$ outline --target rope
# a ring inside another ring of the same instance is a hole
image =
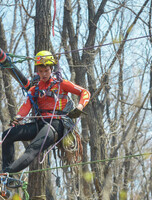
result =
[[[2,144],[10,132],[12,130],[13,126],[9,129],[8,130],[8,131],[6,135],[5,136],[1,142],[0,140],[0,146]]]
[[[31,102],[33,106],[35,114],[37,113],[38,108],[37,103],[36,105],[33,99],[33,96],[27,91],[19,77],[15,71],[13,67],[12,69],[13,71],[21,85],[23,90],[25,91]],[[13,66],[11,61],[10,60],[10,65],[12,65]]]
[[[60,166],[58,167],[48,168],[37,170],[27,171],[23,173],[25,173],[29,174],[30,173],[34,173],[46,171],[57,169],[59,169],[78,166],[84,165],[97,163],[101,163],[111,161],[117,160],[121,159],[132,158],[143,156],[148,156],[152,155],[152,152],[148,152],[150,153],[137,154],[125,156],[117,157],[109,158],[101,160],[90,161],[86,162],[76,163],[69,165]],[[18,172],[16,173],[8,173],[11,175],[20,174],[23,172]]]
[[[124,41],[124,40],[120,41],[118,41],[105,44],[93,46],[87,47],[81,49],[77,49],[61,53],[57,53],[56,55],[66,54],[72,52],[84,50],[88,50],[94,48],[105,46],[106,46],[116,43],[120,43]],[[89,164],[99,162],[103,162],[116,159],[116,158],[110,158],[111,159],[103,160],[94,161],[83,163],[78,163],[70,165],[66,165],[61,167],[57,167],[59,168],[70,167],[78,165]],[[44,156],[42,160],[41,162],[40,160],[40,163],[44,163],[43,162],[47,154],[62,140],[71,130],[71,128],[63,137],[48,150]],[[15,62],[20,62],[20,61],[22,62],[28,59],[32,59],[33,61],[33,58],[27,57],[15,56],[12,54],[8,54],[11,55],[13,57],[19,57],[23,59]],[[140,39],[148,37],[150,37],[150,35],[145,35],[147,36],[144,36],[133,38],[126,40],[125,41],[128,41]],[[46,136],[40,150],[40,151],[39,155],[40,154],[42,150],[48,135],[50,127],[49,125],[49,127],[46,135]],[[27,93],[28,97],[29,95],[30,100],[32,100],[32,96],[29,94],[28,93],[24,87],[24,85],[23,87]],[[10,65],[12,69],[13,66],[13,62],[10,61]],[[17,79],[21,82],[19,78],[16,73]],[[51,124],[53,117],[52,117],[50,121],[50,125],[51,125]],[[60,74],[59,70],[57,74],[60,75]],[[6,136],[7,136],[11,129],[10,129],[7,134]],[[54,4],[56,3],[55,0],[54,0]],[[56,4],[55,6],[55,11],[56,9]],[[33,106],[35,104],[34,102]],[[54,109],[56,107],[55,105]],[[140,156],[138,155],[136,155],[136,156]],[[121,159],[119,158],[117,158],[117,159]],[[20,84],[23,85],[22,83]],[[125,158],[124,156],[123,158]],[[15,74],[15,71],[14,72]],[[141,156],[141,153],[140,155]]]
[[[58,145],[56,144],[59,144],[67,135],[72,129],[73,131],[73,129],[78,123],[80,119],[78,120],[77,121],[67,132],[67,133],[64,134],[62,138],[61,138],[48,150],[44,155],[43,159],[40,163],[44,162],[44,160],[47,154],[56,146]],[[56,167],[56,169],[57,169],[57,168]]]
[[[12,63],[11,59],[9,59],[9,63],[12,69],[18,80],[21,85],[23,90],[25,91],[31,102],[33,106],[35,114],[37,113],[38,108],[37,103],[36,105],[33,99],[33,96],[27,91],[21,80],[14,69],[13,62]]]
[[[132,38],[125,40],[117,41],[104,44],[92,46],[82,48],[69,51],[64,52],[62,53],[58,53],[54,55],[68,54],[72,52],[80,51],[85,50],[89,50],[95,48],[106,46],[112,45],[116,43],[120,43],[129,41],[141,39],[149,37],[151,37],[151,35],[145,35],[147,36],[135,37],[137,38]]]
[[[28,183],[27,182],[23,182],[22,189],[25,195],[25,200],[29,200],[29,195],[27,191],[27,187]]]
[[[36,104],[35,103],[32,98],[34,97],[29,93],[28,92],[24,86],[22,82],[14,69],[13,63],[9,57],[8,56],[9,60],[10,69],[11,67],[18,80],[21,85],[23,90],[27,93],[27,95],[29,98],[33,106],[35,114],[37,113],[38,108]],[[8,131],[6,135],[5,136],[1,142],[0,140],[0,146],[2,144],[10,132],[13,127],[13,126],[9,129],[8,130]]]
[[[55,99],[55,103],[52,115],[50,121],[51,122],[47,124],[49,124],[48,130],[45,137],[42,146],[41,144],[41,148],[39,154],[39,163],[42,164],[43,163],[46,156],[49,152],[48,150],[47,152],[44,156],[41,162],[40,159],[40,155],[41,153],[47,138],[50,130],[51,126],[55,111],[57,103],[57,102],[59,95],[60,88],[60,84],[59,82],[58,87],[57,99]]]
[[[117,44],[119,43],[126,42],[134,40],[144,39],[145,38],[152,37],[152,35],[146,35],[144,36],[132,38],[125,40],[117,41],[104,44],[92,46],[82,48],[68,51],[63,52],[59,53],[57,53],[53,56],[57,55],[68,54],[74,52],[86,50],[89,50],[95,48],[107,46],[112,45],[117,43]],[[11,63],[17,63],[17,62],[21,63],[27,60],[34,60],[34,58],[30,57],[16,55],[12,54],[7,54],[11,57],[22,58],[22,60],[19,60]]]
[[[14,64],[15,63],[21,63],[28,60],[34,60],[34,58],[30,57],[22,56],[16,55],[9,53],[7,53],[5,54],[12,58],[21,58],[21,60],[11,62]]]
[[[45,137],[40,149],[38,159],[39,159],[39,163],[41,164],[43,163],[46,156],[52,149],[52,148],[46,152],[46,153],[43,157],[41,161],[40,160],[40,155],[41,153],[47,138],[50,130],[50,128],[54,128],[51,126],[53,118],[55,114],[55,111],[58,99],[59,99],[60,85],[60,84],[63,80],[62,81],[61,69],[59,65],[59,62],[57,62],[58,71],[57,71],[53,74],[56,74],[57,79],[58,83],[58,89],[56,98],[54,95],[55,103],[55,105],[54,106],[52,115],[50,121],[50,123],[46,122],[49,126]],[[41,119],[45,122],[44,118],[42,117]],[[56,144],[56,142],[54,146],[55,148]]]
[[[14,178],[9,177],[9,174],[7,173],[3,173],[3,175],[2,173],[0,177],[1,179],[1,184],[5,184],[6,185],[7,183],[7,187],[10,188],[14,189],[17,188],[21,187],[25,195],[25,200],[29,200],[29,195],[27,191],[27,187],[28,183]],[[12,182],[13,180],[14,184],[10,184],[8,183]]]
[[[40,159],[40,155],[41,153],[47,138],[49,133],[50,127],[51,129],[51,124],[54,116],[55,110],[57,103],[58,98],[59,96],[60,88],[60,84],[62,81],[62,76],[60,71],[59,62],[57,62],[58,64],[57,63],[58,69],[57,73],[56,71],[55,73],[57,77],[58,83],[58,91],[55,101],[55,105],[53,111],[53,113],[51,117],[50,123],[48,123],[49,125],[48,130],[45,137],[40,149],[38,159],[39,157],[39,163],[41,164],[43,163],[46,156],[63,138],[76,126],[76,124],[68,131],[67,132],[60,140],[53,145],[53,147],[52,147],[47,151],[42,160],[41,162]],[[22,86],[23,89],[27,92],[27,96],[29,96],[30,100],[33,105],[35,113],[36,115],[37,110],[37,106],[33,100],[33,96],[29,93],[28,92],[25,88],[20,79],[16,73],[14,69],[13,68],[14,74],[15,72],[17,78]],[[5,139],[8,135],[13,127],[11,127],[8,131],[2,142],[0,144],[2,144]],[[10,66],[13,67],[13,65],[11,61],[11,58],[9,61]],[[40,118],[44,121],[43,117]]]
[[[35,114],[37,113],[37,109],[38,109],[36,104],[35,103],[32,98],[34,97],[29,93],[28,92],[24,86],[22,82],[14,69],[13,63],[10,58],[9,61],[10,69],[11,67],[18,80],[21,85],[23,90],[27,93],[27,95],[29,98],[33,106]],[[0,146],[2,144],[10,132],[12,130],[13,126],[9,129],[8,130],[8,131],[6,135],[5,136],[1,142],[0,140]]]

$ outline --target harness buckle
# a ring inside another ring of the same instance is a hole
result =
[[[44,98],[42,97],[46,96],[46,91],[44,90],[39,90],[39,98]]]

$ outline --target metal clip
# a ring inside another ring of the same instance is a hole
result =
[[[1,195],[5,197],[6,195],[7,190],[6,192],[6,186],[8,177],[8,173],[7,176],[1,176],[1,185],[2,183],[1,191]]]

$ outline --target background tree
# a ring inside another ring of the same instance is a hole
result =
[[[151,156],[131,156],[134,155],[139,155],[145,152],[151,152],[151,114],[149,100],[150,95],[149,86],[149,75],[151,63],[151,0],[142,0],[138,1],[130,0],[119,1],[95,0],[74,0],[56,1],[55,36],[53,37],[51,33],[51,20],[53,20],[54,4],[51,5],[51,1],[34,1],[30,0],[22,1],[13,1],[1,2],[1,15],[4,25],[4,31],[9,45],[8,51],[18,54],[28,56],[34,56],[39,50],[46,49],[61,55],[59,65],[63,71],[63,76],[84,87],[89,89],[91,93],[91,101],[84,111],[88,112],[88,116],[82,116],[79,128],[81,132],[83,147],[83,162],[107,159],[107,162],[100,162],[79,166],[77,177],[64,181],[63,170],[59,170],[62,186],[56,191],[55,178],[51,175],[51,191],[55,190],[57,195],[48,193],[47,199],[55,198],[62,199],[128,199],[151,199],[152,195],[151,190]],[[45,172],[39,184],[41,174],[34,173],[29,175],[30,195],[35,196],[45,195],[46,178]],[[27,76],[33,76],[32,67],[32,62],[28,60],[18,67],[24,71]],[[6,23],[8,13],[14,14],[14,23]],[[33,165],[33,169],[40,167],[45,168],[46,164],[39,166],[36,160]],[[8,104],[3,98],[1,104],[1,111]],[[54,167],[55,160],[51,159],[51,167]],[[4,127],[4,119],[2,114],[1,121]],[[35,187],[35,182],[39,183],[37,190]],[[17,100],[18,107],[22,100]],[[9,35],[7,30],[11,29],[11,35]],[[115,159],[115,157],[122,157],[122,159]],[[74,96],[75,103],[78,101]],[[58,165],[61,160],[57,159]],[[65,184],[65,182],[70,183],[70,185]],[[6,10],[9,11],[6,15]]]
[[[39,51],[44,50],[50,50],[49,46],[50,42],[50,38],[51,20],[51,1],[36,0],[36,14],[34,18],[35,28],[35,56]],[[28,190],[31,198],[34,199],[38,199],[36,198],[42,199],[46,199],[46,192],[47,174],[44,170],[44,172],[33,173],[33,174],[29,176],[29,181]],[[34,162],[30,165],[30,170],[39,169],[43,169],[47,168],[47,160],[40,165],[38,159],[37,161],[37,157]],[[40,160],[43,159],[43,155],[44,157],[43,153],[40,157]]]

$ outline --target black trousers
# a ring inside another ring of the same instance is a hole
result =
[[[2,168],[4,172],[10,172],[8,173],[18,172],[22,170],[28,166],[34,159],[39,153],[45,137],[49,129],[49,133],[45,143],[43,147],[43,151],[49,147],[50,145],[54,144],[56,140],[62,138],[63,134],[64,127],[61,120],[57,119],[53,119],[52,124],[53,128],[49,128],[49,125],[40,120],[36,122],[30,123],[28,123],[24,125],[19,125],[15,127],[12,128],[12,129],[2,144],[2,159],[3,165],[2,163]],[[20,158],[15,161],[14,160],[14,142],[17,141],[31,141],[30,145],[27,148],[24,153]],[[4,138],[8,131],[9,130],[7,130],[3,133],[2,138]],[[49,122],[48,118],[46,121]]]

